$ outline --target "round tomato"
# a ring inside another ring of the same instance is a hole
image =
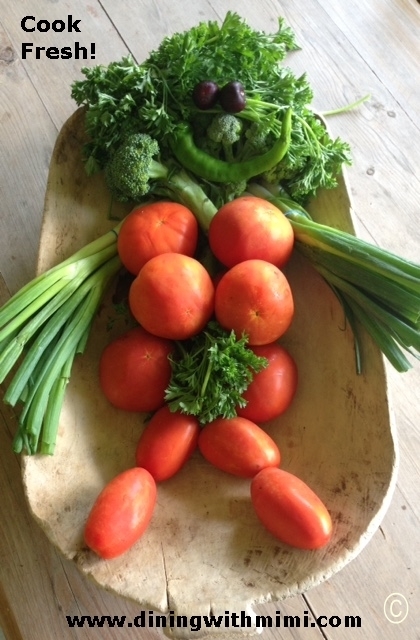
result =
[[[253,196],[242,196],[222,206],[212,219],[209,229],[209,244],[214,254],[223,265],[230,267],[249,259],[262,259],[272,263],[279,267],[284,266],[291,256],[294,243],[294,232],[291,224],[284,214],[273,204],[261,198]]]
[[[131,285],[129,293],[129,305],[132,313],[138,322],[147,330],[155,335],[174,340],[181,340],[190,338],[200,332],[206,325],[213,313],[214,307],[214,287],[210,276],[201,263],[191,257],[175,253],[166,253],[153,258],[146,263]]]
[[[198,223],[193,213],[186,207],[180,204],[172,202],[157,202],[138,206],[131,211],[124,221],[119,232],[117,244],[119,256],[123,264],[130,273],[137,275],[146,262],[153,257],[162,253],[174,252],[192,256],[195,252],[197,246],[198,232]]]
[[[199,450],[205,459],[219,469],[236,476],[248,478],[252,477],[262,469],[269,466],[277,467],[280,463],[280,452],[276,444],[268,434],[256,424],[242,417],[233,418],[219,418],[204,426],[200,433],[198,441]]]
[[[155,413],[147,424],[139,439],[136,451],[136,464],[148,470],[157,482],[166,480],[176,474],[184,465],[196,449],[200,428],[198,421],[195,417],[178,412],[171,412],[166,404]]]
[[[99,366],[99,380],[102,391],[111,404],[120,409],[133,412],[147,412],[156,410],[163,405],[165,392],[171,378],[172,370],[169,357],[174,351],[174,343],[151,334],[141,327],[134,327],[107,345],[101,355]]]
[[[268,362],[267,367],[254,374],[253,380],[243,394],[243,398],[247,401],[246,407],[237,407],[237,414],[258,423],[266,422],[284,413],[291,404],[296,392],[298,381],[298,370],[295,361],[285,348],[275,342],[265,345],[253,346],[249,348],[258,356],[266,358]]]
[[[332,524],[331,517],[325,505],[309,486],[298,477],[284,470],[277,468],[265,468],[254,477],[251,482],[251,500],[257,516],[268,531],[280,540],[292,546],[304,549],[316,549],[322,547],[328,543],[332,534]]]
[[[155,481],[148,471],[139,467],[135,467],[121,473],[111,480],[98,496],[89,514],[84,531],[84,537],[86,545],[104,560],[114,558],[124,553],[134,545],[144,533],[152,517],[156,502],[157,491]]]
[[[284,274],[274,265],[263,260],[255,260],[243,261],[228,270],[220,280],[217,286],[215,296],[215,314],[218,321],[224,328],[233,330],[239,338],[244,332],[248,337],[248,344],[253,345],[267,344],[275,341],[283,335],[290,326],[294,313],[294,303],[291,288]]]

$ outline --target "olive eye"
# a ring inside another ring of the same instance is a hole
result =
[[[238,113],[244,109],[246,105],[245,91],[243,85],[237,81],[232,81],[227,84],[220,90],[219,97],[219,102],[224,111],[231,113]]]
[[[193,90],[192,98],[194,103],[196,107],[202,110],[206,110],[212,108],[217,102],[219,94],[219,86],[215,82],[211,81],[202,81],[195,86]]]

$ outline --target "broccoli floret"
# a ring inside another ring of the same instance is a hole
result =
[[[244,181],[225,183],[218,183],[217,186],[211,183],[207,185],[207,190],[209,197],[219,210],[225,203],[233,200],[244,194],[247,189],[247,181],[243,180]]]
[[[168,168],[153,158],[159,154],[159,146],[156,140],[146,134],[137,133],[128,136],[112,156],[105,169],[105,176],[107,184],[110,190],[119,201],[123,202],[139,200],[150,191],[149,180],[154,179],[166,179],[168,174]]]
[[[220,144],[224,154],[225,159],[228,161],[234,161],[234,153],[233,146],[240,140],[243,126],[241,120],[232,114],[226,113],[218,113],[212,120],[207,130],[207,136],[212,142]]]
[[[245,127],[242,138],[242,142],[237,157],[237,161],[243,161],[255,156],[260,155],[268,151],[272,146],[275,141],[274,137],[268,133],[267,128],[260,123],[252,122]]]
[[[266,129],[262,127],[260,123],[252,122],[250,126],[246,129],[245,135],[247,142],[253,149],[259,153],[266,152],[270,145],[267,143],[268,133]]]
[[[211,221],[217,210],[216,207],[195,179],[190,176],[182,167],[173,163],[167,166],[153,158],[159,153],[159,146],[156,140],[146,134],[136,133],[126,137],[121,145],[114,153],[105,167],[105,176],[107,184],[114,197],[121,202],[139,202],[147,195],[162,198],[167,198],[182,203],[194,213],[203,230],[207,232]]]

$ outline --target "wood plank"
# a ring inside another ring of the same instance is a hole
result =
[[[16,57],[21,59],[24,68],[58,130],[75,109],[76,105],[71,96],[71,84],[81,77],[81,69],[85,66],[93,66],[97,64],[108,64],[111,60],[116,59],[127,53],[127,49],[121,37],[114,28],[100,2],[95,0],[87,5],[79,1],[63,7],[56,3],[43,0],[37,3],[36,12],[32,0],[22,0],[18,3],[7,4],[7,0],[0,0],[0,15],[8,15],[7,32]],[[28,22],[28,27],[32,28],[39,19],[46,20],[51,24],[56,20],[62,20],[67,24],[67,15],[72,16],[72,22],[79,19],[80,23],[76,25],[80,32],[73,30],[56,33],[51,30],[44,32],[36,31],[27,34],[22,30],[21,21],[24,16],[34,16],[37,20]],[[70,47],[72,56],[68,59],[63,58],[53,59],[47,58],[43,50],[36,59],[36,47],[51,47],[59,48]],[[23,43],[33,43],[33,51],[23,59],[22,50]],[[95,58],[91,57],[91,44],[95,44]],[[87,51],[81,49],[77,52],[77,43]]]
[[[36,18],[50,21],[73,15],[74,19],[81,18],[80,33],[24,32],[21,27],[22,17],[34,15],[34,4],[28,0],[17,3],[9,3],[5,0],[0,0],[0,15],[8,18],[0,23],[0,137],[2,144],[2,170],[0,180],[2,203],[0,218],[0,234],[9,240],[0,255],[0,269],[11,291],[15,291],[34,275],[44,200],[45,187],[50,159],[58,130],[77,106],[70,96],[72,82],[81,76],[80,69],[91,64],[106,63],[126,53],[127,49],[98,2],[93,2],[86,8],[77,4],[69,10],[59,9],[55,3],[45,1],[37,3]],[[69,46],[75,54],[76,41],[90,51],[90,43],[102,43],[96,47],[96,59],[83,59],[81,51],[79,59],[48,59],[42,54],[39,59],[29,53],[25,60],[21,60],[23,42],[32,42],[34,47]]]
[[[393,95],[394,99],[401,105],[418,128],[420,124],[420,116],[417,107],[420,97],[420,84],[412,81],[418,74],[418,62],[420,54],[420,44],[418,31],[419,15],[420,11],[418,3],[406,0],[396,3],[391,0],[373,0],[368,3],[360,3],[356,11],[351,5],[335,0],[328,0],[322,3],[323,8],[346,36],[349,42],[357,52],[362,52],[363,58],[379,79]]]
[[[48,174],[49,160],[57,132],[19,60],[17,51],[0,22],[0,115],[1,164],[0,183],[1,197],[0,234],[3,239],[4,248],[0,253],[0,269],[11,291],[15,291],[33,276],[36,262],[46,179]]]

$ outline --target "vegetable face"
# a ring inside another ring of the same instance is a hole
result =
[[[136,467],[121,473],[108,483],[97,498],[89,514],[84,531],[84,538],[87,546],[103,559],[110,559],[122,555],[138,541],[145,531],[152,517],[156,501],[156,484],[150,473],[144,469]]]
[[[153,257],[162,253],[173,252],[192,256],[196,250],[198,233],[198,225],[197,220],[193,213],[183,205],[172,202],[157,202],[137,207],[124,219],[118,237],[118,253],[123,264],[132,274],[137,275],[146,262]]]
[[[209,244],[214,254],[223,265],[230,267],[249,259],[259,259],[270,262],[280,268],[284,266],[289,259],[293,250],[294,238],[293,228],[284,214],[276,207],[267,201],[253,196],[244,196],[233,200],[220,208],[212,220],[209,230]]]
[[[268,365],[261,371],[255,374],[243,397],[246,402],[245,406],[236,408],[238,415],[258,423],[263,423],[273,419],[282,414],[288,409],[294,399],[298,383],[298,369],[294,360],[285,348],[276,343],[250,347],[256,356],[263,357],[268,361]]]
[[[214,287],[210,276],[200,262],[190,257],[174,253],[166,253],[153,258],[146,263],[132,284],[129,293],[129,303],[131,311],[138,322],[149,332],[161,337],[176,340],[188,339],[200,332],[204,328],[213,312],[214,304]]]
[[[178,472],[185,464],[196,449],[200,430],[198,420],[194,417],[178,412],[172,412],[167,405],[156,412],[146,426],[140,437],[136,450],[136,465],[147,469],[152,475],[156,482],[167,480]]]
[[[229,419],[220,418],[208,424],[201,430],[198,442],[199,449],[206,460],[224,472],[237,476],[247,478],[253,477],[262,469],[269,467],[277,467],[280,463],[280,452],[276,444],[269,435],[256,424],[244,418],[238,417]]]
[[[171,369],[169,357],[174,352],[174,344],[170,341],[151,334],[141,327],[135,327],[106,346],[100,358],[99,377],[102,391],[111,404],[120,409],[132,412],[147,412],[156,410],[163,405],[165,391],[171,376]]]
[[[332,522],[328,510],[320,499],[307,484],[293,474],[278,468],[265,468],[252,479],[251,486],[251,500],[256,513],[259,519],[269,532],[281,541],[292,546],[304,549],[317,549],[326,545],[330,540],[332,533]]]
[[[298,142],[268,177],[277,184],[281,180],[289,193],[301,202],[321,187],[334,186],[336,176],[343,162],[349,162],[349,146],[340,140],[330,138],[309,107],[314,96],[305,74],[297,76],[283,62],[289,52],[298,48],[295,35],[280,17],[275,33],[266,33],[253,29],[236,13],[229,11],[220,25],[214,21],[203,22],[182,33],[176,33],[162,41],[143,63],[137,65],[129,56],[109,65],[82,69],[86,79],[73,83],[72,96],[78,105],[87,104],[86,126],[90,141],[85,145],[84,152],[89,172],[103,168],[120,140],[133,130],[133,123],[142,123],[142,130],[160,142],[164,161],[174,155],[167,141],[185,125],[196,130],[211,115],[210,110],[202,110],[197,115],[197,106],[191,98],[196,85],[208,79],[222,87],[230,80],[241,81],[246,93],[246,107],[236,113],[244,123],[243,142],[249,129],[256,134],[256,147],[247,151],[256,157],[269,149],[280,134],[282,115],[287,105],[293,109],[293,139]],[[201,51],[199,56],[190,56],[195,49]],[[237,103],[235,90],[235,109],[242,105]]]
[[[292,293],[288,281],[284,275],[277,267],[263,260],[247,260],[236,265],[223,275],[216,288],[215,303],[215,314],[217,319],[223,327],[233,330],[238,337],[244,333],[248,336],[249,345],[259,345],[273,342],[283,335],[290,326],[294,313],[294,305]]]

